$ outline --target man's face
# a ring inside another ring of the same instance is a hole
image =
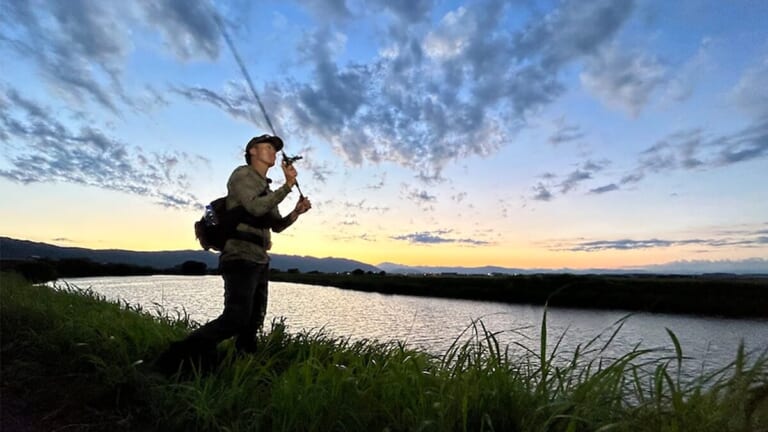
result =
[[[276,159],[276,151],[272,144],[267,142],[257,144],[251,148],[251,155],[252,161],[256,161],[258,163],[262,163],[269,167],[274,166]]]

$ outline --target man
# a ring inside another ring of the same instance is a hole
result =
[[[219,259],[219,266],[224,282],[224,309],[221,315],[193,332],[184,340],[172,343],[168,350],[158,359],[159,367],[169,372],[174,372],[182,360],[201,358],[214,354],[218,343],[230,337],[236,337],[235,345],[238,351],[247,353],[256,351],[256,336],[258,329],[262,327],[266,311],[268,292],[269,260],[268,250],[271,246],[271,231],[280,232],[294,223],[300,215],[312,208],[309,199],[301,195],[294,209],[284,218],[278,210],[278,204],[284,200],[296,183],[297,172],[292,164],[281,163],[286,183],[274,191],[269,188],[271,181],[266,175],[269,169],[275,164],[277,152],[283,148],[283,141],[277,136],[263,135],[249,140],[245,150],[246,165],[235,168],[228,181],[227,211],[239,211],[243,216],[239,221],[232,236],[226,241]]]

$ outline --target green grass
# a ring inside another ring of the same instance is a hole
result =
[[[15,275],[3,274],[0,279],[0,311],[3,417],[29,423],[41,430],[249,430],[538,431],[768,431],[768,354],[736,351],[732,362],[716,372],[689,379],[680,377],[685,350],[670,331],[671,355],[659,361],[659,352],[638,347],[618,358],[607,359],[602,355],[624,322],[620,320],[606,335],[598,335],[573,353],[559,352],[559,341],[568,336],[560,334],[551,351],[544,313],[538,346],[503,347],[481,321],[472,324],[441,357],[414,350],[396,342],[355,341],[318,331],[290,333],[280,319],[260,339],[260,350],[256,355],[234,356],[231,342],[220,345],[222,363],[205,373],[189,372],[169,379],[154,372],[149,363],[169,342],[180,338],[196,325],[183,315],[109,302],[94,293],[73,288],[58,291],[30,284]]]

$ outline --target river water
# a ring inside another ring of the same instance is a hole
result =
[[[496,333],[496,338],[503,347],[508,346],[511,352],[523,352],[521,345],[538,352],[544,311],[540,306],[370,293],[320,286],[271,281],[266,323],[277,317],[284,317],[289,332],[320,329],[335,337],[389,341],[404,341],[409,347],[421,349],[437,355],[444,354],[474,321],[480,320],[487,330]],[[702,370],[710,371],[734,361],[739,344],[743,343],[748,352],[760,352],[768,347],[768,319],[735,319],[682,315],[635,313],[620,311],[549,308],[546,315],[549,351],[561,338],[559,351],[568,354],[597,336],[602,343],[610,337],[618,321],[624,319],[624,325],[601,356],[618,357],[631,351],[635,347],[660,349],[651,355],[661,358],[674,354],[674,346],[667,329],[676,335],[686,357],[686,374],[699,375]],[[150,311],[162,309],[168,312],[184,312],[201,324],[217,317],[223,308],[223,282],[220,276],[161,276],[75,278],[54,283],[59,287],[70,284],[82,289],[89,289],[111,300],[119,299]]]

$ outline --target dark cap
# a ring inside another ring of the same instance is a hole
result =
[[[267,135],[269,134],[265,134],[260,136],[252,138],[248,143],[245,149],[246,154],[254,145],[261,143],[270,143],[274,147],[276,151],[282,150],[284,144],[281,138],[277,136]]]

